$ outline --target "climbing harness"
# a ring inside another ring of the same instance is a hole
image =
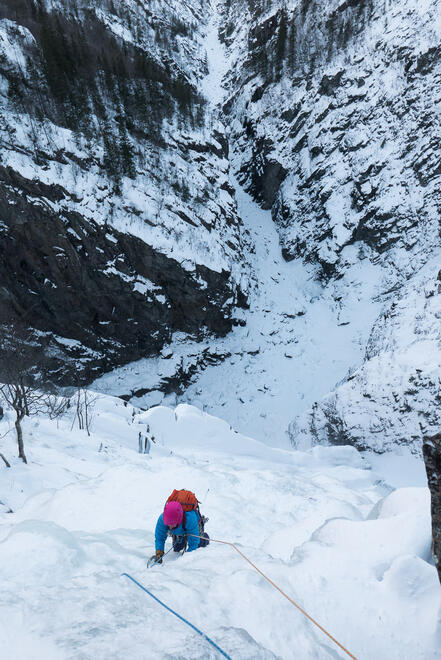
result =
[[[133,577],[126,573],[122,573],[122,576],[125,576],[133,582],[141,589],[149,595],[166,609],[189,626],[196,632],[201,636],[215,648],[220,654],[228,660],[232,660],[219,646],[204,633],[183,617],[171,608],[164,603],[151,592],[137,581]]]
[[[275,588],[293,605],[301,612],[336,644],[353,660],[357,660],[356,656],[352,654],[328,632],[311,616],[293,600],[274,582],[268,577],[234,544],[230,542],[210,538],[210,542],[214,542],[231,546],[266,580]],[[198,538],[203,538],[200,536],[188,534],[190,536],[194,536]]]

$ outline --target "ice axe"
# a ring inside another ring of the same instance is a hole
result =
[[[165,556],[173,549],[173,545],[165,554],[160,557],[153,555],[147,562],[147,568],[151,568],[152,567],[160,560],[162,561]]]

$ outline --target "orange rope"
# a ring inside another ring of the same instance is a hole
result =
[[[239,549],[236,545],[230,542],[210,538],[210,542],[215,542],[231,546],[266,580],[275,588],[293,605],[301,612],[336,644],[350,657],[354,660],[358,659],[352,654],[328,632],[311,616],[293,600],[275,583],[268,577],[242,552]],[[202,539],[203,537],[197,535],[189,534],[187,535]]]

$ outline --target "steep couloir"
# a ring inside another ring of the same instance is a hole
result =
[[[439,328],[441,293],[439,284],[441,195],[440,109],[441,99],[441,3],[437,0],[400,2],[396,0],[294,0],[286,2],[275,0],[224,0],[225,19],[222,34],[233,64],[227,78],[229,97],[224,107],[231,127],[231,161],[242,184],[272,214],[279,231],[281,247],[285,260],[301,259],[315,265],[319,279],[331,290],[340,282],[334,305],[344,307],[344,279],[351,268],[367,262],[382,270],[381,283],[371,300],[382,307],[365,349],[365,362],[354,366],[347,378],[324,401],[317,401],[310,413],[294,421],[290,430],[293,441],[351,443],[381,451],[396,443],[407,443],[420,453],[422,433],[433,433],[440,427],[441,335]]]

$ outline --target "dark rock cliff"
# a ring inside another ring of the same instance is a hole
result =
[[[201,1],[183,9],[180,3],[152,7],[135,1],[122,4],[104,0],[91,4],[82,0],[0,0],[0,141],[2,149],[0,172],[0,319],[25,321],[51,358],[53,380],[65,384],[78,379],[86,383],[111,367],[158,353],[176,330],[198,339],[209,333],[224,335],[232,326],[235,306],[246,305],[246,290],[241,289],[241,230],[228,180],[228,147],[222,124],[215,118],[197,88],[205,70],[202,28],[207,17]]]
[[[41,203],[34,204],[23,198],[24,192],[30,197],[54,200],[67,194],[60,185],[45,186],[39,182],[23,181],[16,172],[0,169],[0,212],[2,219],[0,230],[0,304],[18,319],[26,320],[32,328],[46,334],[49,344],[59,355],[62,364],[52,374],[52,379],[65,384],[79,378],[88,381],[104,369],[144,356],[156,354],[176,330],[199,336],[206,331],[223,335],[231,329],[232,300],[228,273],[212,271],[204,265],[196,265],[194,272],[188,273],[179,262],[157,251],[142,240],[85,218],[76,211],[57,213]],[[207,285],[201,289],[199,281],[204,281]],[[81,357],[87,358],[83,365]]]
[[[428,484],[431,494],[432,530],[433,543],[432,550],[440,581],[441,583],[441,434],[430,437],[425,437],[423,444],[423,453],[427,472]]]

